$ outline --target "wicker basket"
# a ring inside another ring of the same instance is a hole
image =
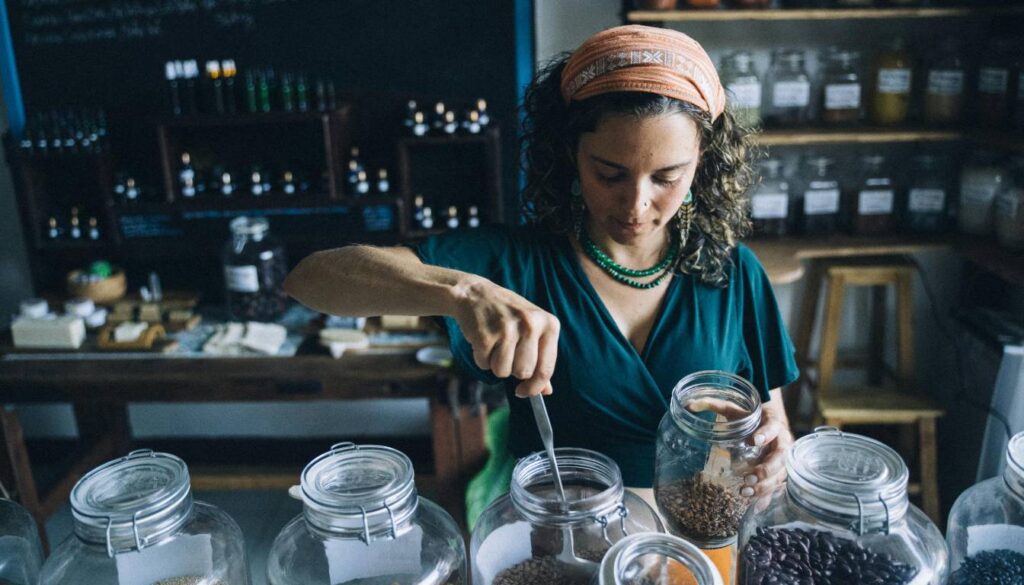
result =
[[[109,277],[96,282],[81,283],[76,279],[83,271],[76,270],[69,273],[67,277],[67,289],[70,296],[88,298],[99,304],[109,304],[123,297],[127,289],[126,277],[124,271],[120,269],[115,269],[114,273]]]

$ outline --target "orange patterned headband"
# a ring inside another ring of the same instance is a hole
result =
[[[700,44],[690,37],[678,31],[638,25],[626,25],[605,30],[587,39],[570,57],[561,75],[561,94],[566,104],[610,92],[645,92],[658,94],[690,103],[711,114],[713,122],[723,112],[725,104],[725,92],[712,61]]]

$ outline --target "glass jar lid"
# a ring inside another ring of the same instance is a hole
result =
[[[232,234],[239,236],[263,236],[269,229],[269,223],[266,218],[260,217],[239,216],[231,221],[229,225]]]
[[[773,179],[777,178],[781,175],[782,163],[779,159],[774,159],[770,158],[761,161],[759,164],[760,169],[763,171],[767,178]]]
[[[722,585],[722,579],[712,562],[700,549],[683,539],[672,535],[660,533],[642,533],[628,536],[616,542],[603,558],[600,570],[600,585],[640,585],[650,583],[693,583],[697,585]]]
[[[673,419],[682,430],[707,441],[733,441],[747,437],[761,424],[761,401],[759,393],[747,380],[727,372],[717,371],[699,371],[686,376],[679,381],[673,390],[670,411]]]
[[[624,517],[628,514],[623,504],[624,488],[621,473],[616,463],[605,455],[585,449],[575,448],[555,448],[555,456],[568,503],[563,503],[555,488],[549,460],[545,452],[534,453],[520,460],[513,470],[510,494],[511,501],[518,512],[530,522],[547,526],[561,527],[596,521],[603,524]]]
[[[907,490],[909,472],[904,462],[893,449],[874,439],[825,427],[796,441],[786,456],[788,494],[798,505],[825,521],[846,526],[859,534],[881,531],[888,532],[890,525],[903,518],[909,505]]]
[[[105,544],[109,556],[133,550],[141,550],[176,532],[187,521],[192,508],[191,488],[188,468],[184,461],[174,455],[146,450],[139,450],[119,459],[108,462],[92,470],[78,481],[71,492],[70,501],[77,536],[88,542]]]
[[[415,487],[413,466],[408,457],[399,451],[385,446],[340,443],[310,462],[301,473],[301,487],[306,521],[316,528],[333,534],[357,536],[366,542],[383,537],[395,538],[409,528],[409,519],[417,509],[418,499]]]
[[[823,156],[816,156],[805,159],[805,165],[820,176],[826,176],[835,163],[834,159]]]
[[[752,71],[753,57],[751,53],[746,51],[739,51],[730,55],[727,60],[727,63],[735,69],[738,73],[747,74]]]
[[[804,62],[804,55],[803,51],[790,49],[788,50],[781,50],[776,55],[777,60],[792,69],[798,69],[802,67]]]

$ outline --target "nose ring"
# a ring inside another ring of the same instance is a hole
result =
[[[644,208],[649,207],[650,203],[649,201],[645,201],[644,200],[643,205]]]

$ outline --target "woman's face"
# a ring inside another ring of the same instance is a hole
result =
[[[589,212],[589,227],[594,238],[604,235],[623,245],[639,244],[663,232],[684,200],[692,182],[699,159],[699,130],[695,121],[681,112],[641,118],[630,115],[607,115],[602,118],[594,131],[580,135],[577,155],[577,164],[582,195]]]

